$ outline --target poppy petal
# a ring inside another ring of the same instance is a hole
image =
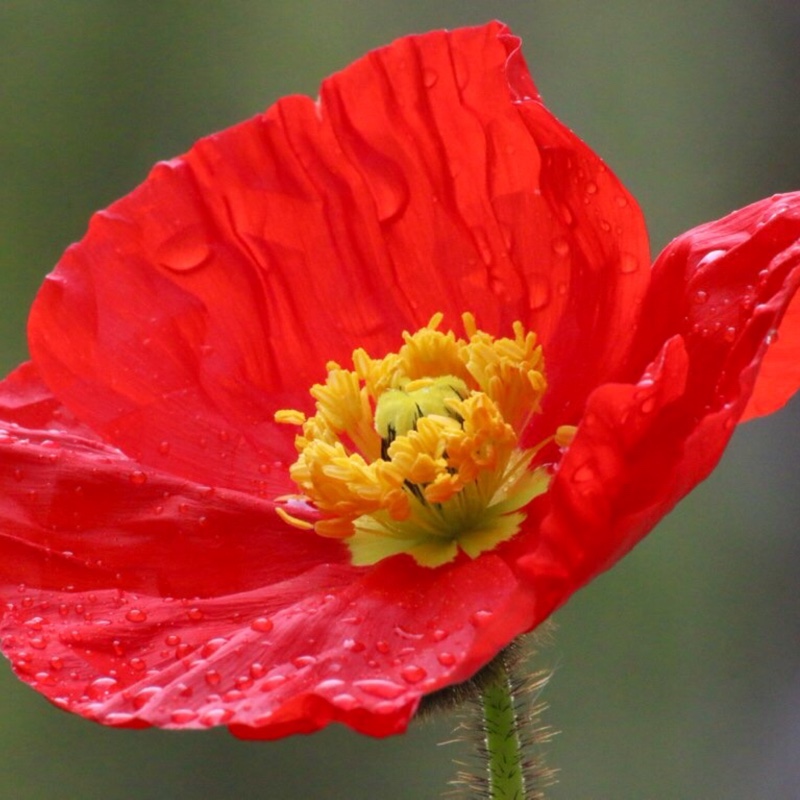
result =
[[[280,464],[292,459],[292,436],[272,421],[275,409],[308,406],[308,387],[323,377],[326,360],[346,361],[357,346],[380,355],[396,348],[402,329],[417,330],[438,310],[455,323],[465,309],[478,311],[482,329],[507,334],[514,319],[526,319],[552,353],[551,363],[574,365],[554,378],[553,407],[579,405],[598,375],[609,376],[624,358],[614,331],[626,325],[646,284],[647,245],[643,221],[634,201],[599,159],[541,105],[514,37],[499,23],[482,27],[410,37],[369,55],[323,83],[320,102],[298,96],[282,100],[263,115],[201,141],[184,156],[156,167],[144,184],[93,219],[85,239],[67,252],[38,295],[29,324],[31,350],[47,384],[80,419],[140,462],[195,480],[240,490],[279,494],[291,491]]]

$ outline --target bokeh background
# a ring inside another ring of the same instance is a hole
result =
[[[138,184],[155,161],[182,152],[198,137],[252,115],[285,93],[315,93],[320,79],[374,47],[406,33],[504,19],[523,37],[526,56],[549,106],[598,150],[639,198],[649,221],[654,253],[679,232],[771,193],[800,188],[800,5],[794,0],[673,0],[669,3],[614,0],[483,2],[464,0],[267,0],[224,3],[2,0],[0,10],[0,364],[3,373],[25,357],[24,318],[38,285],[68,244],[82,236],[90,214]],[[562,771],[551,799],[718,799],[800,798],[800,540],[799,533],[800,403],[773,419],[754,422],[739,430],[718,471],[621,564],[576,596],[558,615],[555,642],[536,662],[557,669],[549,689],[547,721],[563,731],[550,748],[550,761]],[[375,742],[340,729],[268,744],[242,743],[221,730],[195,734],[109,730],[69,717],[17,682],[4,661],[0,668],[0,796],[17,800],[159,798],[436,798],[453,771],[448,759],[463,755],[455,744],[439,747],[454,721],[415,724],[407,736]]]

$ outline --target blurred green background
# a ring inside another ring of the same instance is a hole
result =
[[[766,195],[800,187],[800,7],[796,0],[657,2],[528,0],[524,2],[310,0],[214,3],[76,0],[49,2],[3,0],[0,11],[0,366],[4,372],[25,357],[25,313],[43,276],[70,242],[82,236],[90,214],[140,183],[154,161],[185,151],[196,138],[252,115],[285,93],[315,93],[320,79],[372,48],[410,32],[504,19],[524,40],[526,58],[550,107],[599,151],[639,198],[649,221],[654,252],[681,231]],[[781,414],[739,430],[719,470],[620,565],[578,595],[557,616],[556,643],[538,658],[539,666],[555,666],[546,720],[562,731],[549,752],[562,780],[548,795],[556,800],[800,798],[800,540],[797,535],[800,403]],[[0,666],[0,796],[21,800],[65,798],[335,798],[436,798],[453,772],[448,758],[461,756],[458,747],[435,744],[448,738],[452,720],[414,725],[408,736],[375,742],[339,729],[269,744],[240,743],[222,730],[199,734],[104,729],[59,712],[13,678],[5,661]]]

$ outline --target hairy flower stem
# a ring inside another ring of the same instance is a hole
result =
[[[500,658],[493,664],[494,676],[483,692],[482,701],[483,705],[488,786],[489,796],[494,800],[522,800],[527,796],[524,776],[523,757],[519,728],[520,724],[514,702],[512,682],[504,659]]]
[[[450,784],[453,790],[449,795],[476,800],[545,800],[544,789],[555,782],[555,772],[545,765],[542,749],[552,738],[554,731],[540,720],[546,705],[539,698],[550,677],[550,671],[531,671],[529,655],[534,646],[549,638],[549,625],[536,634],[517,641],[501,653],[469,682],[460,685],[452,696],[435,698],[436,705],[444,708],[449,701],[456,704],[460,719],[456,732],[460,741],[471,744],[471,756],[467,763],[456,762],[463,768]]]

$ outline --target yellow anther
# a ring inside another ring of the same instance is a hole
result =
[[[462,315],[468,341],[438,330],[443,315],[436,313],[427,326],[413,334],[405,333],[399,351],[375,360],[362,349],[354,351],[352,372],[331,361],[326,381],[311,388],[317,411],[311,418],[291,409],[277,412],[276,421],[303,426],[295,440],[298,456],[289,473],[304,495],[323,515],[313,526],[317,534],[346,540],[354,564],[368,564],[405,552],[422,565],[434,567],[451,560],[461,550],[474,557],[516,534],[524,515],[520,509],[548,487],[550,469],[546,466],[532,467],[533,458],[552,436],[533,449],[519,450],[519,435],[530,417],[537,411],[546,388],[542,353],[534,335],[515,322],[512,338],[495,338],[477,329],[472,314]],[[297,528],[310,526],[279,508],[280,517]],[[568,441],[567,425],[554,436],[558,444]]]
[[[276,505],[275,510],[279,517],[285,521],[288,524],[296,528],[304,530],[309,530],[314,529],[314,525],[311,523],[293,516],[284,509]]]
[[[298,426],[302,426],[306,419],[306,415],[299,411],[292,409],[284,409],[276,412],[274,416],[275,421],[282,424],[289,424]]]

